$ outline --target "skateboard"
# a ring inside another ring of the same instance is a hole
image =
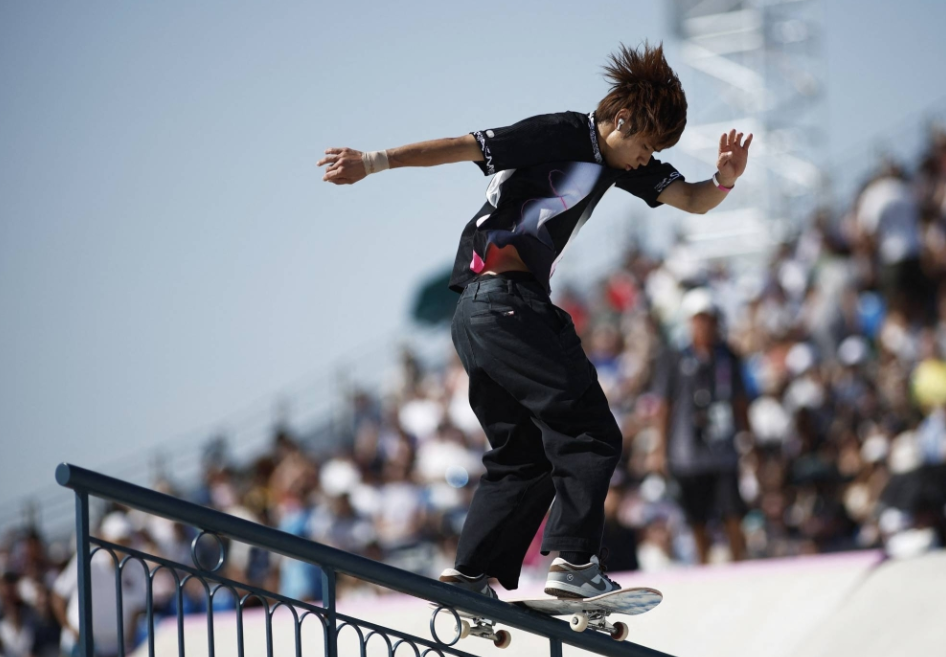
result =
[[[653,588],[638,587],[621,589],[597,596],[581,599],[556,598],[550,597],[506,601],[512,604],[551,616],[570,616],[569,625],[573,631],[582,632],[589,628],[607,634],[616,641],[624,641],[630,632],[628,626],[622,622],[610,623],[608,619],[609,614],[639,615],[647,612],[659,605],[663,597],[661,592]],[[490,640],[499,648],[507,648],[511,642],[511,635],[507,630],[495,630],[496,621],[455,608],[454,612],[459,623],[456,629],[457,639],[475,636]],[[436,607],[434,616],[444,607],[431,604]],[[433,617],[430,625],[433,632]],[[434,634],[434,639],[440,639]]]

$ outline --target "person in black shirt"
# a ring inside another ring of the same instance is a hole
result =
[[[736,443],[738,433],[749,436],[748,401],[742,374],[742,361],[721,336],[718,325],[718,309],[709,290],[698,288],[687,292],[681,304],[690,326],[691,343],[680,351],[668,349],[656,371],[654,388],[661,401],[657,416],[658,440],[656,469],[674,477],[679,485],[681,505],[692,528],[700,562],[708,564],[712,542],[708,524],[718,518],[725,530],[733,560],[744,560],[746,549],[741,524],[746,509],[739,490],[739,455]]]
[[[645,45],[635,50],[622,46],[604,69],[612,87],[593,112],[558,112],[531,117],[509,126],[475,131],[461,137],[431,140],[382,151],[363,152],[348,148],[328,148],[318,166],[327,166],[322,180],[340,185],[354,183],[384,169],[472,161],[490,180],[484,204],[463,230],[449,287],[460,294],[451,330],[454,344],[470,378],[469,399],[492,447],[483,458],[487,473],[481,478],[460,537],[455,569],[444,571],[441,580],[495,597],[487,578],[494,577],[507,589],[516,589],[524,555],[547,510],[551,509],[542,544],[543,553],[559,552],[550,569],[546,592],[561,597],[587,597],[619,588],[602,573],[598,559],[604,522],[603,504],[621,448],[621,433],[568,313],[550,302],[550,280],[558,263],[604,193],[613,185],[644,200],[651,208],[666,204],[701,215],[719,204],[745,170],[752,136],[732,130],[720,137],[717,171],[710,180],[689,184],[673,166],[653,158],[653,154],[676,144],[685,128],[687,105],[680,81],[665,60],[662,47]]]

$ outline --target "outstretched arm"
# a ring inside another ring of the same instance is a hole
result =
[[[482,152],[473,135],[468,134],[461,137],[430,140],[407,145],[385,151],[390,168],[414,166],[431,166],[464,161],[480,161],[484,159]],[[365,178],[367,174],[362,152],[348,148],[330,148],[325,150],[326,156],[316,164],[319,166],[328,165],[322,180],[336,184],[351,184]]]
[[[718,188],[712,179],[697,183],[689,183],[682,181],[671,183],[658,197],[658,201],[691,213],[703,214],[720,204],[729,192]],[[718,172],[717,179],[722,187],[732,188],[737,180],[744,172],[747,164],[748,150],[753,138],[751,133],[742,144],[743,133],[737,133],[734,128],[730,133],[721,135],[717,164]]]

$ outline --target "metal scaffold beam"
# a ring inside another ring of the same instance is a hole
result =
[[[821,0],[676,0],[670,5],[672,30],[678,41],[681,78],[686,85],[690,111],[687,129],[677,148],[701,170],[716,165],[719,135],[733,128],[754,135],[750,165],[739,184],[740,192],[715,211],[712,232],[701,228],[699,221],[681,220],[683,236],[707,257],[741,254],[751,251],[764,252],[799,229],[824,199],[824,178],[820,167],[825,155],[823,127],[824,92],[821,50],[822,20]],[[742,235],[742,240],[731,240],[734,234]]]

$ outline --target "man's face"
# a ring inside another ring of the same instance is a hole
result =
[[[693,343],[702,346],[708,346],[713,344],[716,339],[716,329],[717,325],[715,317],[708,313],[698,313],[691,318],[691,333]]]
[[[629,113],[622,109],[615,117],[613,126],[617,126],[620,119],[624,119],[625,123],[621,130],[611,130],[605,138],[608,147],[604,155],[606,163],[613,168],[629,170],[636,169],[647,164],[651,159],[655,150],[655,145],[653,137],[642,133],[637,133],[627,136],[626,132]]]

